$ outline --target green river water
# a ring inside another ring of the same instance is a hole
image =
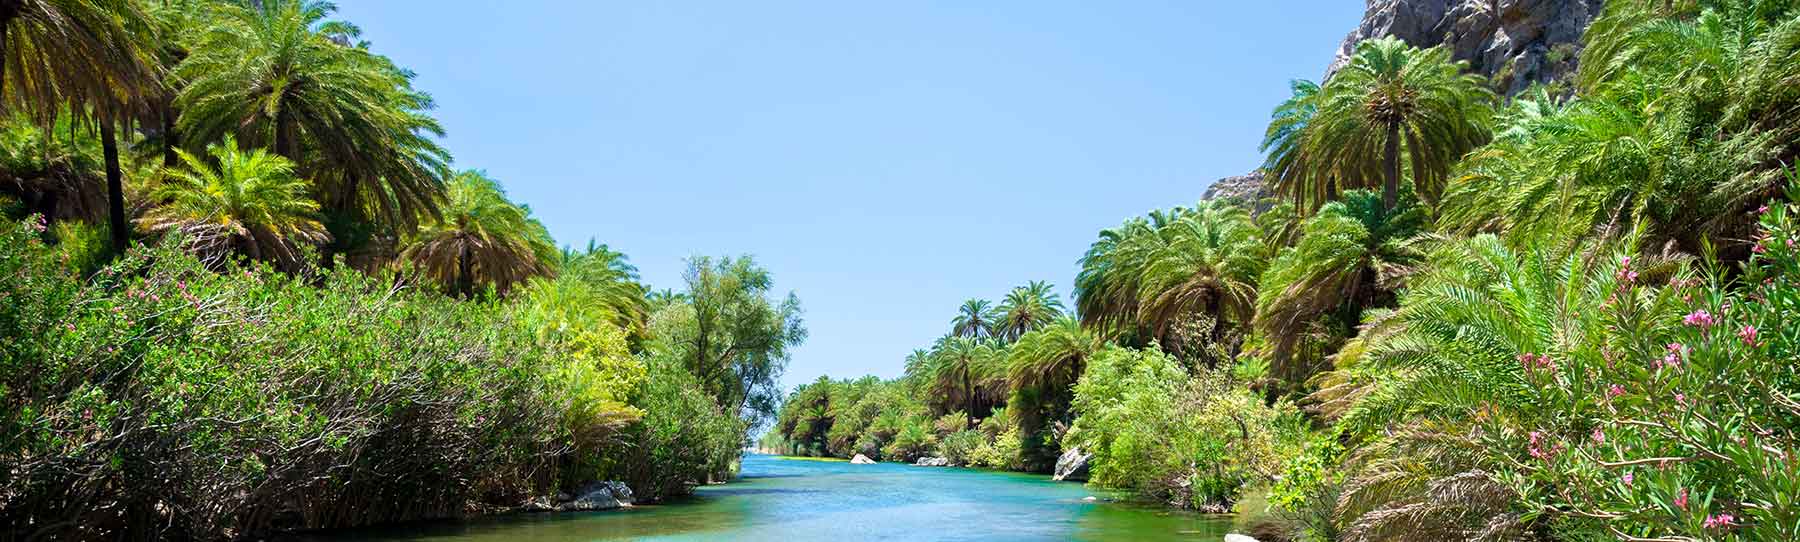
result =
[[[792,459],[750,454],[744,458],[740,479],[729,484],[699,488],[694,497],[671,503],[604,512],[517,515],[463,522],[404,526],[328,537],[334,541],[495,542],[499,541],[720,540],[796,542],[822,540],[1179,540],[1217,542],[1231,529],[1231,519],[1116,502],[1084,500],[1090,496],[1105,497],[1077,483],[1055,482],[1044,476],[953,468],[916,467],[899,464],[853,465],[846,462]]]

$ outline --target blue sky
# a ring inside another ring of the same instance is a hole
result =
[[[968,297],[995,299],[1026,280],[1050,280],[1067,299],[1079,257],[1100,230],[1152,209],[1192,203],[1218,177],[1245,173],[1261,162],[1256,147],[1272,106],[1285,97],[1289,78],[1318,78],[1343,36],[1357,24],[1364,6],[1359,1],[977,2],[510,2],[342,1],[339,17],[359,25],[375,50],[418,72],[417,85],[434,96],[457,167],[485,169],[545,222],[559,243],[581,245],[592,237],[628,254],[654,288],[676,288],[687,256],[752,254],[802,300],[811,337],[795,353],[783,381],[789,387],[819,376],[899,375],[904,355],[945,332],[957,306]]]

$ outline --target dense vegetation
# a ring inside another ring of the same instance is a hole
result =
[[[0,540],[253,538],[284,530],[341,527],[513,509],[596,480],[624,480],[641,500],[658,500],[731,475],[748,434],[771,417],[788,350],[804,338],[797,299],[774,297],[771,276],[748,257],[692,259],[681,290],[652,293],[623,255],[600,244],[561,250],[527,207],[509,200],[499,182],[478,170],[453,170],[427,95],[411,87],[411,74],[375,52],[324,2],[291,0],[231,1],[45,0],[5,4],[0,21],[0,341]]]
[[[1501,97],[1438,48],[1420,49],[1388,38],[1361,43],[1346,66],[1323,85],[1300,81],[1274,114],[1264,143],[1272,201],[1210,202],[1151,213],[1102,232],[1081,261],[1071,315],[1045,287],[1020,288],[998,308],[978,299],[964,305],[943,339],[909,357],[901,379],[820,380],[789,395],[767,444],[794,453],[910,459],[935,455],[966,465],[1041,471],[1064,449],[1093,453],[1093,482],[1184,507],[1237,510],[1260,518],[1262,537],[1301,540],[1800,540],[1796,452],[1800,452],[1800,383],[1795,376],[1800,310],[1800,175],[1793,167],[1800,150],[1800,2],[1769,0],[1616,1],[1589,28],[1575,80]]]

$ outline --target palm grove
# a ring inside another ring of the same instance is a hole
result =
[[[655,500],[730,476],[748,434],[773,414],[788,350],[805,338],[797,299],[777,296],[769,273],[747,257],[693,258],[680,291],[651,291],[623,255],[600,244],[560,250],[527,207],[510,201],[498,181],[479,170],[453,169],[427,94],[412,87],[412,74],[373,51],[327,2],[291,0],[40,0],[0,3],[0,200],[8,224],[0,235],[0,473],[0,539],[247,538],[282,530],[352,526],[512,509],[594,480],[624,480],[642,500]]]
[[[1014,289],[999,306],[979,299],[963,304],[945,337],[908,357],[901,379],[819,380],[792,391],[765,445],[793,453],[913,460],[934,455],[962,465],[1045,472],[1062,451],[1093,454],[1091,482],[1182,507],[1236,511],[1267,538],[1306,540],[1800,540],[1797,348],[1800,289],[1795,163],[1800,142],[1800,2],[1739,0],[1611,1],[1587,33],[1575,78],[1506,97],[1437,48],[1421,49],[1389,38],[1361,43],[1347,65],[1322,84],[1301,81],[1274,111],[1263,146],[1273,197],[1263,201],[1212,201],[1151,213],[1102,232],[1082,259],[1069,308],[1041,282]]]

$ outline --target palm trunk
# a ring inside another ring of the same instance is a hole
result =
[[[1383,198],[1384,208],[1391,210],[1396,206],[1397,202],[1399,178],[1400,174],[1399,167],[1399,122],[1390,120],[1387,126],[1387,138],[1385,144],[1384,156],[1385,176],[1383,190]]]
[[[972,428],[973,424],[974,409],[975,391],[973,387],[971,371],[965,369],[965,393],[966,397],[965,404],[965,426]]]
[[[162,118],[163,153],[162,162],[164,168],[175,168],[178,164],[178,157],[176,151],[178,143],[176,131],[176,115],[172,98],[165,103],[161,114]]]
[[[122,253],[127,249],[129,240],[125,215],[122,181],[122,172],[120,166],[113,119],[109,113],[102,117],[100,124],[109,200],[109,222],[113,247],[118,252]]]
[[[468,246],[466,244],[460,248],[458,266],[458,277],[456,283],[455,289],[459,292],[463,299],[471,299],[473,290],[472,267]]]

